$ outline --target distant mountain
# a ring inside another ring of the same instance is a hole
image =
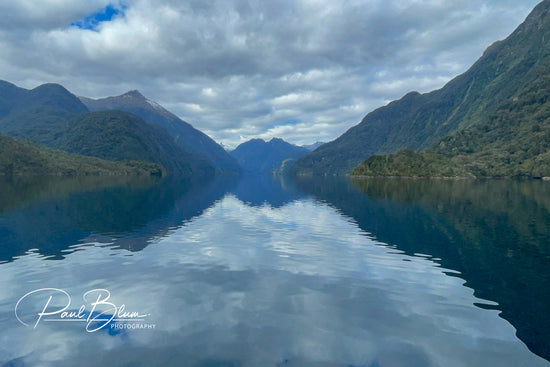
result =
[[[138,162],[134,161],[130,162],[115,162],[107,161],[92,157],[86,157],[48,148],[26,141],[20,141],[14,138],[0,134],[0,175],[68,175],[72,176],[79,175],[159,175],[161,172],[161,167],[157,164]]]
[[[317,175],[350,174],[353,168],[373,154],[387,154],[407,149],[420,150],[427,149],[449,134],[459,130],[468,135],[480,133],[479,127],[487,124],[495,116],[502,116],[507,106],[511,106],[523,99],[525,95],[532,92],[533,87],[538,81],[545,80],[550,71],[549,49],[550,31],[550,0],[545,0],[539,4],[521,25],[505,40],[494,43],[468,71],[452,80],[441,89],[425,94],[412,92],[397,100],[368,114],[360,124],[350,129],[339,138],[318,148],[317,150],[297,161],[291,170],[293,174],[308,175],[312,174]],[[524,117],[523,129],[527,128],[528,122],[537,123],[543,128],[536,111],[531,111],[534,115]],[[537,94],[542,99],[546,104],[545,95]]]
[[[308,145],[303,145],[302,147],[310,151],[314,151],[316,149],[320,146],[326,143],[322,142],[315,142],[315,143]]]
[[[139,91],[135,90],[119,96],[100,99],[93,99],[80,97],[81,101],[92,111],[97,111],[115,109],[127,111],[137,115],[149,123],[157,125],[162,127],[173,137],[175,141],[193,155],[197,157],[207,157],[220,172],[225,173],[235,174],[240,172],[240,168],[237,162],[219,145],[209,137],[186,122],[182,120],[167,110],[157,103],[149,100],[142,95]]]
[[[281,139],[274,138],[268,142],[261,139],[253,139],[241,144],[234,150],[229,152],[239,163],[246,173],[270,173],[284,171],[291,165],[290,163],[308,153],[307,149],[288,143]]]

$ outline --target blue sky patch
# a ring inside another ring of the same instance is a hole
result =
[[[109,5],[103,9],[76,22],[71,23],[71,26],[76,27],[82,29],[97,31],[99,24],[106,21],[110,21],[114,18],[124,16],[125,7],[117,8],[112,5]]]

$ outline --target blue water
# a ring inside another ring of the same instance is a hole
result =
[[[10,194],[0,198],[0,233],[2,245],[0,276],[0,362],[14,366],[354,366],[549,366],[540,347],[548,342],[528,329],[528,323],[516,316],[513,307],[503,308],[500,293],[513,294],[513,288],[498,293],[500,279],[470,279],[465,267],[475,266],[475,262],[461,263],[432,252],[468,238],[475,249],[476,236],[466,236],[458,222],[473,233],[477,232],[448,213],[448,187],[424,188],[435,203],[413,193],[422,188],[408,188],[349,182],[294,182],[265,178],[227,179],[206,184],[157,181],[63,181],[3,183]],[[111,298],[96,307],[110,317],[111,304],[144,315],[138,321],[128,318],[88,333],[86,320],[62,321],[60,313],[39,317],[51,295],[48,311],[90,309],[96,293],[84,300],[84,293],[98,289],[108,290]],[[56,289],[30,294],[19,303],[18,319],[14,310],[19,300],[31,291],[45,288]],[[548,223],[539,221],[536,234],[544,236]],[[527,311],[530,304],[541,300],[522,299]],[[70,306],[62,295],[61,290],[70,295]],[[519,338],[518,327],[528,336]],[[409,246],[418,241],[417,252]],[[535,258],[548,262],[539,252]],[[438,242],[433,248],[428,237]],[[469,249],[469,243],[457,247]]]

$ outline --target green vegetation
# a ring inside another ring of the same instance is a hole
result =
[[[32,90],[22,89],[4,81],[0,81],[0,131],[6,134],[23,139],[27,139],[39,144],[49,145],[62,134],[67,127],[70,120],[77,115],[88,111],[78,98],[61,86],[56,84],[45,84]]]
[[[33,143],[19,140],[0,134],[0,175],[64,175],[68,176],[91,175],[159,175],[163,172],[158,164],[133,161],[115,162],[106,161],[98,158],[88,157],[72,154],[37,145]]]
[[[57,110],[47,106],[43,106],[14,112],[2,120],[0,126],[3,132],[17,138],[27,139],[39,144],[49,145],[59,137],[68,126],[69,121],[75,116],[65,111]]]
[[[352,175],[377,176],[420,176],[425,177],[434,176],[509,177],[528,177],[537,178],[550,176],[550,77],[541,77],[519,96],[511,99],[502,105],[494,112],[472,127],[449,134],[425,152],[418,153],[407,151],[383,157],[373,156],[354,169]]]
[[[156,126],[148,124],[135,115],[122,111],[102,111],[79,115],[70,122],[68,127],[59,138],[52,143],[56,148],[73,153],[115,161],[128,160],[137,160],[161,164],[167,172],[185,175],[190,175],[193,169],[187,162],[188,154],[175,144],[166,131]]]
[[[550,1],[544,1],[536,7],[523,24],[504,41],[497,42],[487,49],[481,58],[465,73],[455,78],[441,89],[425,94],[413,92],[368,114],[359,125],[352,128],[336,140],[326,144],[296,162],[290,173],[296,175],[344,175],[373,154],[390,154],[409,149],[418,150],[427,150],[442,139],[447,146],[431,150],[453,158],[454,163],[459,167],[467,166],[467,171],[477,176],[542,175],[549,158],[540,149],[544,147],[539,143],[546,132],[545,118],[548,78],[550,67],[550,46],[546,40],[550,39]],[[445,150],[464,146],[478,155],[455,158]],[[440,164],[442,157],[424,156],[424,160],[436,159]],[[510,155],[506,154],[506,149],[522,150]],[[399,161],[407,155],[391,158]],[[506,167],[510,159],[514,168]],[[521,134],[521,140],[516,140],[517,134]],[[532,143],[537,147],[530,151]],[[372,162],[381,162],[375,157]]]
[[[473,175],[464,168],[458,165],[446,156],[436,153],[421,153],[410,150],[406,150],[395,154],[382,156],[374,155],[353,170],[352,176],[389,177],[395,177],[399,176],[406,177],[432,177],[436,176],[447,177],[473,177]]]

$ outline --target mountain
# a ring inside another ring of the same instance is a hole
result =
[[[307,149],[293,145],[281,139],[275,138],[267,142],[261,139],[253,139],[241,144],[234,150],[229,153],[233,156],[245,171],[249,173],[272,173],[286,170],[292,161],[301,157],[309,152]]]
[[[22,141],[0,134],[0,175],[4,176],[17,175],[68,175],[72,176],[77,175],[157,175],[161,173],[161,167],[157,164],[138,162],[134,161],[130,162],[112,162],[90,157],[86,157],[48,148],[26,141]]]
[[[536,74],[536,79],[530,81],[517,93],[480,118],[477,123],[467,128],[450,133],[424,152],[401,152],[387,156],[372,156],[353,170],[353,175],[380,176],[421,176],[426,177],[439,176],[496,177],[519,177],[542,178],[550,177],[550,75],[550,50],[548,45],[538,45],[536,37],[537,32],[541,32],[544,38],[550,31],[550,16],[546,14],[550,8],[550,1],[540,3],[525,23],[534,28],[520,27],[523,32],[531,35],[534,45],[529,49]],[[517,83],[517,80],[510,80],[509,83]],[[523,42],[528,42],[528,38],[522,38]]]
[[[182,120],[155,102],[151,101],[146,98],[138,91],[134,90],[119,96],[100,99],[93,99],[80,97],[81,101],[92,111],[97,111],[115,109],[127,111],[132,113],[140,117],[149,123],[157,125],[163,128],[173,137],[176,142],[196,157],[207,157],[221,173],[237,174],[241,171],[237,162],[219,145],[209,137],[186,122]]]
[[[349,130],[337,139],[320,147],[315,151],[297,161],[291,170],[293,174],[305,175],[318,174],[322,175],[349,174],[354,167],[373,154],[386,154],[408,149],[423,150],[428,148],[450,133],[457,131],[468,131],[476,126],[486,124],[490,117],[504,113],[504,106],[519,100],[542,78],[544,81],[550,70],[549,54],[550,26],[549,16],[550,0],[545,0],[538,5],[521,25],[507,39],[495,43],[486,50],[483,55],[468,71],[452,80],[441,89],[425,94],[414,92],[409,93],[399,100],[393,102],[370,113],[357,125]]]
[[[0,80],[0,119],[6,116],[12,109],[17,102],[22,99],[23,95],[28,91],[13,84],[6,81]]]
[[[0,118],[3,119],[11,113],[23,110],[33,109],[31,108],[50,106],[52,109],[61,110],[68,113],[75,114],[83,113],[88,111],[87,107],[75,96],[62,86],[58,84],[50,83],[41,85],[31,90],[24,89],[5,81],[0,81]]]
[[[386,156],[372,156],[353,170],[353,175],[375,176],[466,177],[515,177],[550,178],[550,77],[542,76],[534,84],[521,95],[500,106],[497,110],[472,127],[449,134],[428,150],[421,152],[405,151]]]
[[[320,146],[326,143],[323,142],[315,142],[315,143],[307,145],[305,145],[301,146],[309,151],[313,151],[319,147]]]
[[[116,161],[127,160],[144,161],[161,165],[165,173],[189,176],[214,176],[217,170],[209,160],[202,155],[194,154],[174,142],[173,138],[161,127],[144,121],[139,117],[128,112],[111,110],[100,112],[91,112],[80,99],[59,84],[45,84],[31,90],[20,88],[8,82],[0,81],[0,132],[15,137],[29,140],[53,148],[75,153]]]
[[[147,123],[139,117],[126,111],[109,110],[89,113],[79,115],[70,121],[67,128],[53,143],[56,148],[73,153],[115,161],[128,160],[137,160],[155,163],[162,165],[168,173],[187,176],[193,175],[204,176],[214,176],[215,170],[208,160],[199,161],[174,142],[171,136],[161,127]]]
[[[31,90],[23,89],[4,81],[0,81],[0,131],[9,135],[31,140],[37,143],[48,145],[53,140],[66,128],[69,121],[78,114],[89,112],[87,108],[81,101],[62,86],[57,84],[45,84]]]

